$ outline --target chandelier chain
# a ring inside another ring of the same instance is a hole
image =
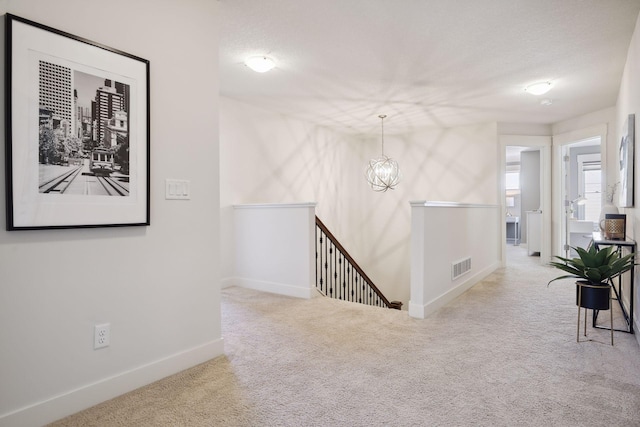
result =
[[[382,150],[381,148],[382,156],[384,156],[384,119],[388,116],[384,115],[380,115],[378,116],[381,120],[381,144]]]

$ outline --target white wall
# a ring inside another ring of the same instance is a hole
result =
[[[226,285],[230,283],[230,278],[234,276],[234,267],[233,205],[248,204],[317,202],[316,213],[340,240],[345,235],[346,223],[343,219],[347,212],[351,183],[362,176],[363,170],[360,165],[355,169],[351,166],[358,162],[348,137],[315,125],[272,113],[222,96],[220,115],[220,186],[222,234],[221,247],[222,276]],[[347,241],[346,249],[350,249]]]
[[[616,109],[617,113],[615,125],[615,136],[610,143],[616,154],[608,158],[608,166],[617,172],[617,164],[618,160],[617,149],[622,133],[624,122],[629,114],[635,114],[635,151],[634,156],[635,166],[634,189],[635,195],[634,208],[620,208],[620,212],[627,214],[627,237],[638,241],[640,237],[640,210],[636,207],[640,206],[640,176],[639,169],[640,149],[638,128],[640,113],[640,83],[637,78],[640,73],[640,15],[636,23],[635,31],[630,44],[626,63],[620,87]],[[636,274],[635,279],[634,324],[636,338],[640,343],[640,295],[638,283],[640,279],[640,274]]]
[[[234,231],[236,245],[235,258],[235,276],[232,280],[232,285],[301,298],[310,298],[316,295],[315,284],[316,265],[315,248],[316,223],[314,203],[291,204],[234,205]]]
[[[618,182],[616,161],[617,157],[617,145],[618,131],[616,128],[616,107],[612,107],[590,113],[553,124],[552,128],[554,136],[580,134],[582,131],[595,128],[602,125],[606,126],[606,152],[602,153],[606,163],[605,181],[605,185]],[[598,136],[592,134],[588,136]]]
[[[534,124],[510,123],[506,123],[500,122],[497,126],[499,135],[508,135],[531,136],[552,136],[552,129],[551,125],[541,124]]]
[[[449,129],[423,129],[409,135],[396,136],[385,132],[385,153],[398,161],[403,177],[397,189],[383,193],[373,192],[366,183],[363,172],[369,160],[380,155],[380,136],[378,132],[362,137],[341,134],[287,117],[274,114],[230,99],[221,98],[221,166],[222,248],[223,278],[232,277],[233,238],[231,232],[232,205],[247,203],[283,203],[317,201],[317,214],[330,229],[389,300],[401,300],[406,310],[409,297],[410,279],[409,240],[411,219],[409,201],[421,199],[490,204],[496,204],[499,171],[498,164],[497,132],[495,123]],[[393,116],[385,120],[385,129],[391,129]]]
[[[107,3],[82,0],[7,0],[0,2],[0,15],[9,12],[150,60],[151,90],[151,227],[4,232],[5,210],[0,210],[0,416],[0,426],[40,425],[221,354],[222,350],[219,286],[218,110],[218,73],[217,54],[218,2],[201,0],[112,0]],[[191,201],[165,201],[165,178],[191,179]],[[102,321],[111,323],[111,346],[93,351],[93,327]],[[0,132],[5,130],[4,91],[0,91]],[[4,200],[5,176],[0,174],[1,195]],[[4,149],[0,153],[0,165],[5,165]],[[0,80],[4,80],[4,67],[0,67]],[[0,49],[4,57],[4,39]]]
[[[448,203],[432,203],[422,201],[411,203],[411,298],[408,309],[410,316],[423,319],[458,296],[494,271],[501,264],[501,252],[500,229],[504,224],[501,206]],[[470,270],[456,278],[452,278],[452,264],[460,262],[465,259],[470,259]]]

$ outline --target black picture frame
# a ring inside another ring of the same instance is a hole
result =
[[[8,231],[18,230],[84,228],[150,225],[150,65],[149,61],[133,55],[11,14],[6,14],[5,28],[6,116],[6,227]]]

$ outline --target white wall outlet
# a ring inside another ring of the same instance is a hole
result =
[[[110,323],[105,323],[103,324],[99,324],[95,325],[94,330],[94,349],[97,349],[109,346],[110,342]]]

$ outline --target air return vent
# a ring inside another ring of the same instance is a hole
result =
[[[471,257],[465,258],[452,263],[452,280],[454,280],[470,271],[471,269]]]

